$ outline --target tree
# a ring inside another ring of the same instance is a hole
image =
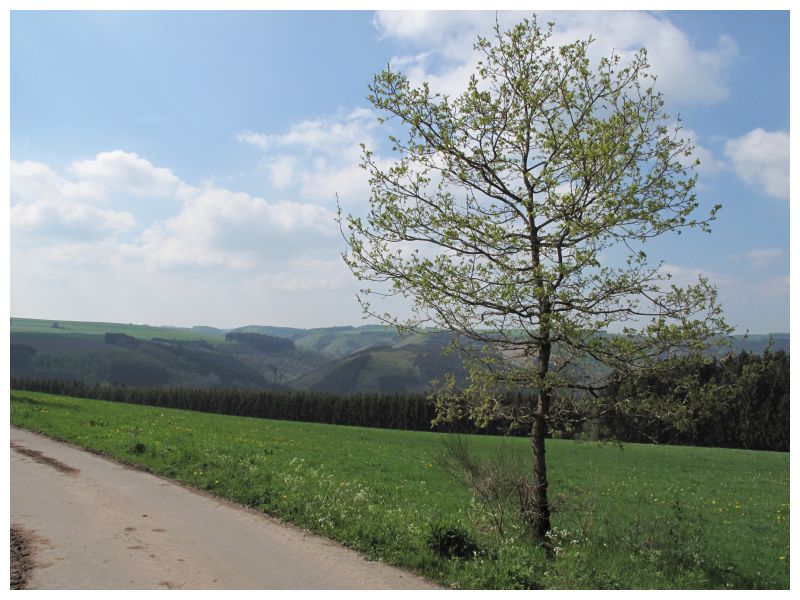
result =
[[[714,334],[727,331],[714,288],[705,278],[683,288],[671,284],[662,263],[651,265],[645,251],[649,239],[694,227],[707,232],[719,206],[698,218],[691,142],[680,137],[681,125],[663,112],[663,97],[655,91],[644,49],[624,64],[617,55],[604,58],[593,68],[587,54],[591,39],[557,47],[549,45],[553,24],[541,29],[534,16],[505,32],[496,24],[493,39],[478,38],[475,47],[482,57],[463,94],[453,98],[433,93],[427,83],[414,88],[405,75],[388,68],[374,77],[368,100],[381,112],[380,123],[395,118],[404,132],[388,137],[398,158],[389,168],[364,146],[362,165],[370,174],[371,204],[367,216],[339,216],[349,246],[343,258],[361,281],[388,282],[388,291],[365,289],[360,297],[365,312],[392,324],[413,329],[436,327],[456,332],[460,348],[469,354],[470,385],[459,390],[452,379],[437,396],[437,420],[447,422],[467,416],[480,425],[499,417],[530,430],[533,467],[523,511],[536,536],[544,538],[550,528],[545,443],[554,402],[598,393],[610,373],[634,373],[652,368],[658,360],[701,349]],[[374,311],[368,300],[373,295],[399,295],[413,301],[413,315],[408,320]],[[503,389],[532,389],[532,402],[520,408],[503,403]]]

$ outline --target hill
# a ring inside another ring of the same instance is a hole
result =
[[[248,387],[276,389],[324,364],[328,359],[321,355],[295,346],[292,341],[275,346],[226,339],[220,331],[205,331],[107,323],[56,322],[26,319],[13,319],[11,325],[11,376],[20,378],[77,380],[92,384],[103,383],[142,386],[219,387]],[[263,335],[264,340],[285,340]]]
[[[790,350],[790,333],[770,333],[768,334],[754,334],[731,336],[731,351],[738,353],[743,351],[761,355],[768,347],[773,351],[783,351],[789,354]]]
[[[275,382],[222,349],[222,344],[211,344],[205,341],[193,342],[154,339],[144,340],[121,333],[86,334],[11,333],[11,373],[13,377],[77,380],[89,383],[113,383],[137,386],[172,386],[195,387],[236,386],[253,387],[275,387]]]
[[[283,327],[263,326],[252,325],[229,330],[233,332],[258,333],[291,339],[297,347],[316,352],[333,359],[337,359],[350,355],[366,348],[382,345],[390,345],[398,341],[400,337],[395,329],[378,325],[368,325],[357,327],[345,326],[305,329]]]
[[[452,338],[448,333],[431,333],[408,336],[391,345],[370,347],[334,361],[292,382],[291,387],[331,393],[382,392],[417,392],[430,389],[432,379],[442,380],[446,372],[450,373],[463,382],[467,376],[458,353],[444,353],[445,348]]]
[[[122,383],[128,385],[202,387],[226,386],[271,388],[288,386],[292,388],[340,393],[359,392],[382,392],[395,393],[421,391],[429,388],[431,380],[443,378],[448,372],[463,380],[465,374],[459,355],[441,353],[451,338],[450,333],[436,332],[399,335],[396,330],[378,325],[330,327],[309,329],[252,325],[231,329],[197,326],[188,328],[97,322],[82,322],[11,318],[11,375],[15,377],[73,379],[91,383]],[[789,353],[789,333],[732,336],[730,350],[761,354],[767,347]]]
[[[103,335],[107,333],[122,333],[138,339],[148,340],[159,338],[181,341],[204,341],[210,343],[223,343],[225,331],[206,327],[192,328],[184,328],[165,326],[157,326],[100,322],[63,321],[11,317],[10,322],[11,334],[30,333],[35,333],[55,335],[71,335],[75,334],[92,335]]]

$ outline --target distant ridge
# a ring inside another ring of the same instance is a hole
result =
[[[229,329],[208,326],[180,327],[18,318],[11,318],[11,375],[17,377],[48,378],[84,381],[88,383],[119,383],[149,386],[291,388],[341,393],[358,392],[409,392],[429,389],[431,380],[440,380],[449,372],[461,380],[465,374],[457,353],[441,353],[453,337],[446,331],[400,335],[395,329],[379,325],[347,326],[308,329],[289,327],[250,325]],[[716,351],[718,356],[733,351],[760,354],[768,348],[790,353],[790,333],[777,333],[730,336],[730,347]],[[246,343],[249,338],[227,334],[255,334],[290,340],[292,344]]]

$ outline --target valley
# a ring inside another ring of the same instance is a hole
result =
[[[130,386],[202,388],[225,387],[282,390],[304,390],[339,394],[360,393],[416,393],[431,389],[431,382],[452,373],[460,383],[466,380],[466,373],[458,352],[444,352],[453,337],[444,332],[399,334],[396,330],[378,325],[335,327],[308,329],[253,325],[230,329],[201,326],[186,328],[99,322],[85,322],[11,318],[11,375],[16,378],[79,381],[89,384],[114,384]],[[731,352],[761,353],[766,349],[789,351],[789,333],[731,337]]]

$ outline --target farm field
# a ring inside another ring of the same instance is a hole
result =
[[[203,341],[214,344],[220,344],[224,342],[224,334],[194,331],[186,328],[151,326],[147,325],[97,322],[64,321],[20,318],[15,317],[11,319],[11,333],[35,333],[53,335],[94,335],[101,336],[107,333],[115,333],[124,334],[141,340],[166,339],[184,341]]]
[[[552,554],[528,543],[519,524],[507,517],[502,544],[487,510],[474,500],[468,487],[438,466],[447,435],[232,417],[25,392],[11,391],[11,424],[62,439],[269,513],[346,544],[376,559],[402,566],[455,588],[789,588],[789,455],[781,453],[630,444],[623,446],[549,439],[550,495],[555,506]],[[529,463],[528,440],[469,435],[468,444],[482,460],[503,454],[518,457],[522,469]],[[441,551],[442,531],[467,542],[470,552],[460,558]]]

